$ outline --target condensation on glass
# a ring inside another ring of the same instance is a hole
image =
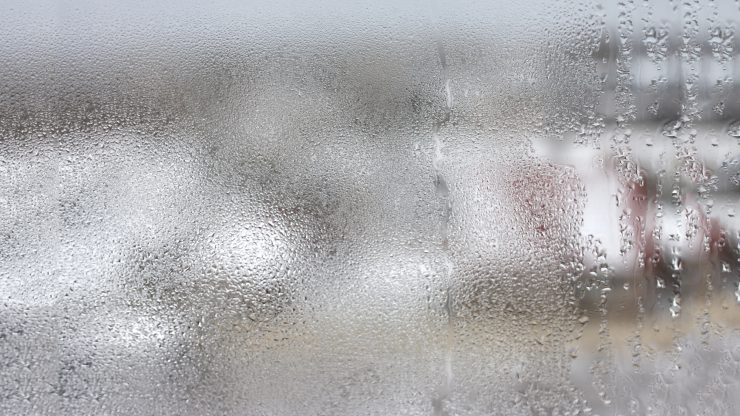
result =
[[[732,0],[582,1],[481,1],[269,2],[26,2],[11,0],[0,3],[0,409],[3,415],[736,415],[740,406],[740,26],[740,3]]]

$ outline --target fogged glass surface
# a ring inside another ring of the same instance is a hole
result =
[[[0,414],[10,415],[735,415],[740,407],[740,11],[737,1],[481,1],[269,2],[209,2],[0,2]]]

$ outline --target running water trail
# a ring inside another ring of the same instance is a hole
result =
[[[443,150],[445,146],[441,134],[441,130],[449,121],[451,117],[453,98],[451,90],[451,80],[448,73],[447,57],[441,31],[437,32],[437,49],[441,70],[441,77],[444,81],[445,101],[445,106],[441,116],[434,123],[432,137],[434,151],[432,161],[434,176],[435,193],[443,208],[440,223],[440,233],[442,250],[445,256],[444,281],[448,282],[446,288],[444,312],[447,319],[444,337],[444,378],[441,383],[437,396],[433,401],[433,415],[438,416],[448,415],[445,404],[449,401],[451,395],[453,375],[452,371],[454,334],[453,321],[453,306],[450,282],[453,270],[453,264],[448,240],[450,216],[452,208],[448,184],[443,172],[444,156]]]

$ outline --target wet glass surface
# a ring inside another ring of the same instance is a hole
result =
[[[210,3],[69,1],[0,3],[0,312],[0,414],[239,415],[734,415],[740,402],[740,186],[740,3],[735,1],[511,2],[243,2],[217,0]]]

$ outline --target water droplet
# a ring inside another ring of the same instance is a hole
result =
[[[662,134],[667,137],[673,138],[677,138],[683,125],[683,121],[677,119],[673,120],[667,122],[663,124],[662,130]]]
[[[681,309],[681,299],[679,294],[675,294],[673,298],[669,310],[672,318],[675,318],[679,316]]]
[[[732,137],[736,138],[740,138],[740,120],[737,120],[731,123],[730,123],[727,130],[727,134]]]

